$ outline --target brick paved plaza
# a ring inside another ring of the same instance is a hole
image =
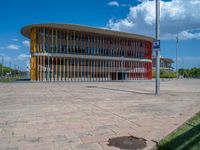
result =
[[[150,149],[160,140],[200,110],[200,80],[170,80],[161,82],[161,96],[154,96],[154,81],[114,82],[61,82],[47,83],[37,82],[33,83],[29,82],[0,83],[0,150],[12,149],[21,150],[41,149],[48,150],[54,149],[63,150],[74,150],[78,149],[91,150],[116,149],[118,148],[106,146],[109,138],[127,135],[131,135],[147,139],[147,145],[146,149]]]

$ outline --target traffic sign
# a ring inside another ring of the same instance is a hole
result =
[[[156,40],[154,41],[153,42],[153,49],[160,49],[160,40]]]

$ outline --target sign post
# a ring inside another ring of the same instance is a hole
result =
[[[178,46],[179,38],[178,40],[178,35],[177,33],[176,42],[176,79],[178,79]]]
[[[3,54],[2,56],[2,64],[1,68],[2,66],[1,70],[2,68],[1,73],[1,78],[3,79],[4,70],[3,69]]]
[[[154,44],[157,45],[154,47],[157,47],[156,52],[156,78],[155,93],[156,95],[160,95],[160,0],[156,0],[156,40]]]

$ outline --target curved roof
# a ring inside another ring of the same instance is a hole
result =
[[[164,62],[174,63],[173,59],[164,57],[160,57],[160,60],[166,61]],[[156,60],[156,57],[153,57],[153,60]]]
[[[173,59],[169,58],[160,57],[162,58],[159,59],[170,63],[174,63]]]
[[[115,36],[123,37],[128,38],[133,38],[142,40],[153,41],[153,38],[151,37],[129,33],[123,32],[115,31],[104,29],[97,28],[85,26],[69,24],[64,24],[50,23],[46,23],[44,24],[35,24],[26,26],[21,29],[21,32],[25,37],[30,38],[30,32],[32,28],[39,27],[54,28],[58,29],[62,29],[78,31],[93,33],[106,35]]]

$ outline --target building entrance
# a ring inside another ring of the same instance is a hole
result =
[[[125,72],[118,72],[118,80],[127,80],[127,73]]]

